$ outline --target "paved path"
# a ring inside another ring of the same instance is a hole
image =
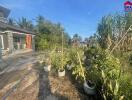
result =
[[[28,65],[29,66],[37,61],[37,59],[36,58],[32,56],[32,52],[27,52],[29,53],[25,53],[9,56],[10,57],[5,57],[3,60],[3,62],[6,66],[3,71],[0,72],[0,75],[6,72],[11,72],[12,71],[25,69]]]

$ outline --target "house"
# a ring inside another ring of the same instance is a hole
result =
[[[31,31],[24,29],[14,26],[10,25],[7,23],[7,19],[10,13],[10,10],[4,7],[0,6],[0,47],[2,51],[2,53],[3,55],[10,54],[16,51],[22,50],[26,50],[29,49],[33,50],[35,49],[35,45],[34,41],[35,33]]]
[[[132,2],[128,1],[127,0],[124,4],[125,12],[132,12]]]

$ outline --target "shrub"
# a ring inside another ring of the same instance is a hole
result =
[[[66,57],[66,52],[63,52],[63,62],[62,59],[62,54],[60,53],[53,53],[51,59],[52,64],[55,68],[55,69],[59,70],[63,70],[64,69],[66,64],[68,60],[67,55]]]
[[[129,63],[132,67],[132,54],[130,54],[129,59]]]
[[[120,73],[120,64],[119,59],[115,58],[113,55],[109,54],[109,52],[105,50],[103,50],[99,48],[93,47],[95,48],[91,47],[93,48],[90,48],[86,51],[85,52],[86,57],[85,62],[89,61],[89,65],[88,66],[86,62],[85,65],[89,67],[88,70],[88,77],[89,77],[94,81],[96,82],[97,86],[98,89],[104,99],[111,99],[111,98],[115,99],[120,98],[119,89],[119,87],[120,83],[119,85]]]
[[[132,100],[132,79],[131,81],[132,74],[129,72],[124,72],[126,73],[122,73],[120,80],[120,94],[124,95],[125,99],[130,100]]]
[[[77,58],[78,64],[76,64],[76,65],[73,69],[73,70],[72,74],[75,75],[77,81],[78,78],[79,79],[84,82],[86,79],[86,71],[85,66],[84,68],[82,63],[80,54],[77,52]]]

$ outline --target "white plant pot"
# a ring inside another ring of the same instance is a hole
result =
[[[65,70],[61,72],[62,71],[58,70],[58,76],[60,77],[64,77],[65,75]]]
[[[88,85],[86,81],[85,80],[83,86],[85,93],[86,93],[90,95],[95,95],[96,91],[95,89],[95,85],[91,87]]]
[[[41,64],[45,61],[40,60],[39,63]]]
[[[47,73],[48,72],[51,70],[51,65],[46,65],[45,67],[44,65],[44,69]]]

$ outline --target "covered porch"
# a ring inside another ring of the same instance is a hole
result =
[[[5,55],[10,54],[15,52],[19,52],[19,50],[25,50],[29,49],[33,50],[34,48],[34,35],[23,33],[18,32],[14,31],[3,31],[2,33],[1,31],[0,37],[0,41],[1,45],[0,43],[1,46],[0,46],[2,50],[2,55]]]
[[[29,49],[32,49],[32,36],[28,34],[20,33],[13,33],[13,42],[14,50],[27,49],[25,48]]]

